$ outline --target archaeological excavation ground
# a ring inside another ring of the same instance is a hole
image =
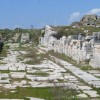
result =
[[[0,0],[0,100],[100,100],[100,0]]]
[[[34,34],[26,33],[17,33],[7,39],[8,36],[5,36],[7,40],[4,41],[2,37],[0,44],[1,42],[0,65],[0,98],[3,99],[19,99],[25,100],[23,99],[34,100],[87,100],[99,100],[100,98],[100,60],[99,62],[100,54],[99,50],[100,44],[100,32],[93,32],[93,34],[86,35],[81,33],[75,34],[76,35],[61,36],[61,38],[56,38],[59,37],[59,30],[57,31],[56,27],[51,27],[47,25],[46,26],[44,30],[30,30],[31,31],[38,32],[38,34],[40,34],[37,38],[37,40],[34,40]],[[70,26],[70,28],[75,29],[75,26]],[[59,29],[63,29],[64,30],[69,28],[67,27]],[[9,35],[11,35],[10,32]],[[22,31],[24,30],[19,30]]]

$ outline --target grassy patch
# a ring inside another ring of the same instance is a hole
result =
[[[0,70],[0,73],[10,73],[10,71],[8,70]]]
[[[37,72],[35,73],[31,73],[31,75],[43,76],[45,77],[50,75],[49,74],[45,72]]]
[[[33,65],[33,61],[31,60],[24,62],[26,64]]]
[[[56,57],[60,59],[64,59],[63,60],[68,62],[72,64],[77,67],[78,67],[83,70],[92,70],[93,68],[86,62],[87,63],[78,62],[74,60],[70,57],[64,54],[55,53],[54,51],[49,51],[49,55],[50,53],[51,55]]]
[[[78,92],[74,89],[69,88],[71,87],[67,87],[65,86],[59,87],[54,84],[54,88],[51,88],[51,92],[53,96],[53,100],[77,100],[76,95],[78,95]],[[78,98],[78,100],[79,100],[79,99]]]
[[[60,81],[61,83],[64,82],[64,79],[57,79],[59,83]]]
[[[10,46],[6,44],[5,47],[7,49],[11,48],[10,47]]]
[[[80,99],[76,99],[76,95],[79,93],[75,90],[73,89],[66,89],[62,87],[55,87],[49,88],[51,87],[41,88],[32,88],[30,87],[26,88],[22,88],[18,87],[15,91],[17,92],[13,93],[12,93],[8,90],[6,90],[0,93],[0,98],[4,98],[13,99],[11,98],[19,99],[17,98],[21,99],[25,99],[27,97],[31,97],[42,98],[46,100],[78,100]]]
[[[7,57],[7,49],[5,47],[0,54],[0,57]]]
[[[90,65],[82,66],[81,64],[81,69],[84,70],[93,70],[93,69]]]
[[[50,93],[49,88],[31,88],[30,86],[29,88],[19,88],[18,86],[17,91],[16,93],[13,93],[13,94],[8,91],[8,92],[6,92],[6,94],[4,92],[0,93],[0,98],[8,98],[11,99],[11,98],[18,98],[21,99],[26,97],[37,97],[37,98],[42,98],[47,100],[54,100],[52,99],[52,93]],[[7,91],[7,90],[6,91]]]
[[[26,51],[30,49],[30,47],[24,47],[21,46],[17,47],[13,50],[16,51]]]

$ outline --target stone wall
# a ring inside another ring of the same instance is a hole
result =
[[[90,65],[94,67],[95,68],[100,68],[100,45],[95,45],[93,49],[93,57],[90,61]]]
[[[54,50],[54,52],[58,52],[58,53],[62,54],[62,53],[68,56],[73,57],[71,58],[79,62],[82,61],[88,61],[90,65],[92,65],[94,67],[100,67],[100,60],[99,62],[100,54],[100,48],[99,35],[100,33],[98,32],[92,34],[94,35],[90,36],[85,36],[87,37],[82,36],[82,34],[76,35],[71,35],[67,37],[65,36],[61,37],[63,38],[57,39],[54,37],[53,38],[53,34],[57,34],[57,32],[53,30],[50,26],[46,26],[45,30],[45,34],[43,38],[42,36],[40,39],[40,44],[45,46],[49,49],[47,50]],[[98,46],[97,44],[98,42]]]

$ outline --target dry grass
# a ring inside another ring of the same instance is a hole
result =
[[[39,55],[38,50],[39,49],[33,48],[29,48],[31,49],[27,50],[27,54],[22,55],[20,59],[25,58],[23,59],[27,58],[25,59],[31,59],[23,63],[28,64],[33,64],[31,65],[36,64],[40,64],[41,62],[49,57],[48,54],[40,53]]]
[[[52,83],[55,85],[53,86],[55,87],[51,88],[51,92],[53,96],[53,100],[77,100],[76,95],[80,94],[78,93],[77,90],[71,88],[71,86],[66,86],[64,83],[63,86],[58,86],[57,83]]]

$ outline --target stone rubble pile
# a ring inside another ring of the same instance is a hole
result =
[[[66,55],[71,57],[75,60],[79,62],[81,61],[85,62],[83,61],[88,61],[91,66],[95,68],[99,68],[100,66],[100,60],[99,62],[100,56],[100,32],[94,32],[93,35],[89,36],[91,35],[87,36],[83,36],[80,32],[79,35],[71,35],[67,37],[65,36],[61,37],[63,38],[58,39],[53,36],[58,34],[57,33],[56,30],[55,32],[53,28],[47,25],[46,26],[44,32],[45,32],[44,37],[41,37],[39,42],[40,44],[41,45],[42,45],[48,48],[48,50],[54,50],[54,52],[57,52],[61,54],[64,53]]]

